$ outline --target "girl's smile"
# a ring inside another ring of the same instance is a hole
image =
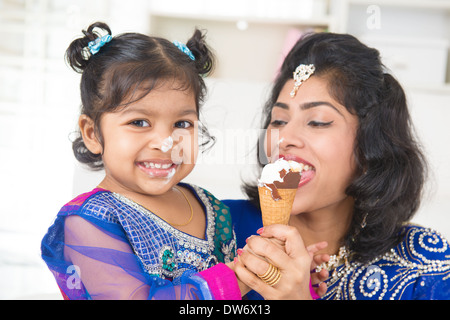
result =
[[[136,162],[136,167],[137,166],[150,177],[161,178],[165,178],[170,179],[175,173],[179,165],[174,163],[169,159],[156,159],[150,160],[140,161]]]

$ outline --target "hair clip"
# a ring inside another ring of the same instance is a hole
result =
[[[176,40],[173,43],[177,48],[188,56],[191,60],[195,61],[195,58],[193,54],[189,48],[184,44]]]
[[[104,46],[104,45],[112,40],[111,34],[110,36],[109,34],[102,37],[96,39],[88,43],[88,47],[92,55],[94,55],[99,52],[100,48]]]
[[[315,66],[312,64],[307,65],[303,64],[300,64],[296,69],[294,73],[293,74],[293,79],[295,80],[295,84],[293,89],[290,94],[291,97],[294,98],[301,84],[305,81],[313,74],[315,70]]]

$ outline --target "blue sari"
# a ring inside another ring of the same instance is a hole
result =
[[[353,261],[341,265],[331,272],[330,278],[325,281],[328,287],[327,292],[321,299],[328,300],[450,300],[450,248],[447,240],[434,230],[415,225],[409,224],[404,226],[403,234],[405,234],[403,241],[394,248],[368,262],[363,264]],[[262,226],[261,212],[247,200],[222,200],[230,209],[236,234],[238,247],[242,248],[245,244],[245,239],[252,235],[256,234],[256,230]],[[253,291],[248,295],[248,299],[261,299],[262,297]]]

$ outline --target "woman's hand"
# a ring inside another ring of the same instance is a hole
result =
[[[311,283],[317,295],[321,297],[325,294],[327,290],[327,286],[324,282],[329,276],[329,272],[325,268],[318,272],[314,271],[316,267],[321,264],[329,261],[330,257],[328,254],[315,254],[319,251],[326,248],[328,246],[327,242],[323,241],[309,246],[308,245],[307,250],[313,259],[311,266]]]
[[[259,293],[266,299],[312,299],[309,288],[311,267],[328,259],[328,255],[320,255],[313,259],[314,253],[326,247],[326,243],[319,243],[306,248],[300,235],[296,229],[290,226],[278,225],[271,225],[258,232],[262,237],[253,236],[248,239],[247,244],[248,250],[240,250],[240,255],[235,264],[234,269],[237,275],[242,282]],[[281,280],[273,286],[269,286],[257,276],[265,273],[269,267],[269,262],[279,269],[281,273]],[[311,280],[314,285],[318,284],[329,275],[321,273],[314,274]],[[326,291],[326,284],[318,286],[317,293],[322,296]],[[284,242],[284,247],[268,239],[269,238],[274,238]],[[260,258],[263,257],[268,261]]]

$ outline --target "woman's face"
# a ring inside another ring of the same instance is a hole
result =
[[[292,210],[292,214],[322,210],[335,210],[341,208],[346,210],[351,203],[345,192],[355,173],[354,145],[358,122],[357,116],[350,114],[345,107],[332,98],[329,93],[327,80],[313,75],[301,85],[295,97],[291,98],[290,93],[295,85],[293,80],[288,81],[283,88],[272,110],[270,123],[268,127],[266,139],[266,152],[268,157],[272,162],[281,157],[287,160],[293,160],[305,164]]]

